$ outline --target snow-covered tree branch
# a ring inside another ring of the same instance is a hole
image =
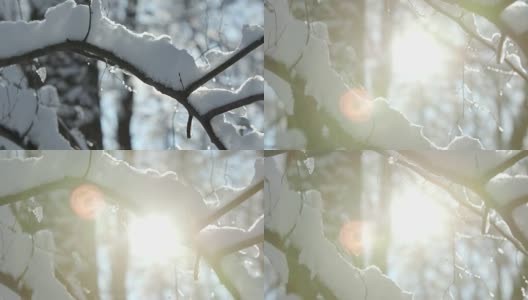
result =
[[[412,299],[410,294],[402,292],[397,285],[381,273],[377,267],[370,267],[363,270],[358,269],[341,255],[333,244],[324,236],[321,212],[322,206],[320,194],[316,191],[298,192],[291,189],[275,158],[266,158],[265,174],[266,182],[265,194],[266,238],[269,246],[285,252],[288,256],[287,267],[282,266],[281,262],[277,260],[272,249],[266,252],[274,269],[282,270],[286,268],[285,274],[281,274],[281,281],[288,286],[287,292],[296,294],[304,299],[309,298],[315,298],[320,294],[327,299]],[[304,288],[308,284],[300,278],[315,282],[315,287]]]
[[[265,252],[268,260],[270,277],[266,282],[267,290],[272,299],[300,299],[322,296],[326,299],[346,299],[350,297],[362,299],[404,299],[412,296],[399,290],[409,290],[415,299],[428,299],[442,296],[454,299],[468,299],[476,295],[487,295],[492,298],[515,299],[523,290],[524,267],[526,256],[526,209],[528,201],[526,185],[526,151],[484,151],[475,139],[464,138],[455,140],[452,146],[457,151],[375,151],[344,151],[323,152],[317,151],[290,151],[278,153],[266,158],[265,215]],[[465,257],[481,257],[482,260],[497,259],[497,274],[485,270],[488,266],[468,266]],[[390,182],[378,175],[373,160],[376,156],[390,167],[394,179]],[[367,169],[340,161],[332,162],[340,157],[351,157],[361,155]],[[497,256],[495,247],[485,250],[471,244],[481,239],[484,246],[496,239],[499,246]],[[419,279],[424,272],[444,269],[448,272],[413,281],[413,271]],[[509,280],[493,282],[505,270],[511,271]],[[487,289],[468,292],[472,284],[484,284]],[[435,261],[434,265],[415,266],[415,260]],[[353,185],[357,173],[366,178],[360,186]],[[372,188],[381,190],[380,199],[372,201]],[[388,218],[388,233],[377,228]],[[385,248],[388,258],[376,256],[380,247]],[[430,186],[432,194],[418,192],[421,186]],[[436,203],[432,211],[427,206],[433,194]],[[392,196],[389,191],[406,190],[405,186],[412,190]],[[479,283],[465,282],[465,276],[474,276]],[[389,245],[381,242],[385,234],[391,236]],[[336,195],[334,189],[348,191],[341,197]],[[338,228],[338,235],[331,229],[335,222]],[[507,264],[510,259],[518,262],[513,267]],[[407,267],[399,260],[410,259]],[[395,175],[406,177],[409,181],[398,179]],[[409,253],[415,253],[414,258],[405,258]],[[361,189],[363,193],[355,194],[355,189]],[[347,187],[338,178],[343,176]],[[442,220],[438,227],[429,227]],[[381,274],[388,273],[390,279]],[[397,183],[400,187],[390,186]]]
[[[205,56],[208,63],[204,65],[198,65],[193,57],[185,50],[175,47],[168,36],[157,36],[147,33],[140,34],[132,32],[124,26],[115,23],[103,15],[100,0],[93,1],[91,5],[78,5],[72,0],[68,0],[48,10],[42,21],[6,21],[0,22],[0,37],[3,41],[0,47],[0,68],[22,63],[58,51],[72,51],[118,67],[180,103],[189,113],[188,133],[190,139],[191,118],[198,120],[215,146],[221,150],[228,147],[259,148],[258,141],[263,135],[257,132],[241,137],[235,132],[229,131],[228,123],[217,121],[218,126],[212,124],[213,118],[221,114],[264,99],[262,77],[256,76],[250,79],[236,91],[221,89],[209,89],[202,86],[245,57],[264,43],[263,30],[261,26],[244,26],[240,43],[237,49],[229,52],[215,51]],[[24,128],[3,125],[13,129],[12,135],[25,138]],[[38,147],[45,149],[50,148],[31,136],[27,136],[28,140]],[[236,143],[235,139],[248,140],[257,144]],[[64,143],[55,147],[64,148]]]
[[[230,193],[230,197],[221,201],[222,205],[212,209],[205,204],[203,196],[180,175],[173,172],[161,172],[150,169],[139,169],[102,151],[43,151],[39,156],[32,158],[23,157],[0,160],[0,172],[6,177],[8,173],[11,180],[0,183],[0,211],[3,215],[0,229],[4,236],[4,243],[9,243],[12,250],[0,249],[2,256],[0,283],[22,296],[29,294],[35,299],[84,299],[83,282],[73,274],[65,276],[57,272],[54,260],[59,256],[53,244],[53,233],[51,229],[34,233],[27,233],[18,212],[11,210],[22,203],[64,191],[70,192],[70,207],[82,218],[94,218],[95,214],[101,214],[104,207],[114,207],[131,214],[129,229],[140,234],[133,220],[152,215],[165,215],[176,224],[177,230],[170,232],[150,232],[151,236],[167,234],[159,238],[175,241],[204,259],[208,266],[214,269],[219,279],[235,299],[248,299],[262,290],[257,280],[243,279],[244,273],[239,267],[238,251],[247,251],[262,244],[264,239],[263,216],[261,210],[247,228],[241,228],[235,221],[225,226],[226,215],[238,210],[248,202],[257,202],[264,185],[261,170],[263,161],[256,159],[253,180],[248,186]],[[34,208],[34,213],[40,222],[48,216]],[[202,276],[203,268],[195,269],[196,280]]]
[[[384,1],[378,5],[364,3],[346,4],[335,1],[320,3],[310,1],[268,1],[265,10],[266,29],[265,52],[265,77],[270,93],[266,94],[270,109],[267,127],[270,134],[267,147],[274,149],[423,149],[449,149],[449,145],[456,136],[470,136],[480,139],[487,149],[522,149],[525,142],[527,124],[524,86],[528,77],[525,67],[526,50],[523,19],[526,3],[522,1],[440,1],[426,0],[413,3],[392,4]],[[366,15],[375,16],[371,21],[365,21]],[[474,126],[476,122],[487,126]],[[359,18],[348,18],[352,14]]]

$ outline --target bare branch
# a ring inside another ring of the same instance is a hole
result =
[[[218,115],[235,109],[264,99],[264,95],[263,93],[259,93],[257,94],[251,95],[238,100],[234,101],[222,106],[213,109],[203,115],[203,119],[210,120],[214,117]]]
[[[484,175],[481,179],[482,182],[486,182],[490,179],[502,172],[508,169],[514,165],[519,161],[523,159],[528,156],[528,151],[526,150],[522,150],[524,151],[519,151],[519,152],[491,170]]]
[[[19,282],[14,278],[8,274],[2,273],[0,271],[0,284],[1,284],[8,288],[15,293],[22,299],[31,299],[32,295],[33,294],[31,290],[24,286],[19,284]]]
[[[33,150],[38,149],[38,146],[34,144],[30,141],[25,141],[23,137],[19,134],[16,132],[3,126],[0,123],[0,135],[18,146],[23,149],[29,150]]]
[[[184,94],[185,96],[189,96],[191,93],[204,84],[237,62],[255,49],[262,45],[264,42],[264,35],[262,37],[249,44],[245,47],[241,49],[235,54],[200,78],[192,83],[185,89]]]
[[[217,220],[222,216],[233,209],[233,208],[237,206],[251,197],[264,188],[264,179],[247,188],[239,195],[221,207],[210,214],[206,216],[201,220],[197,222],[195,229],[197,231],[201,230],[208,225],[211,224]]]

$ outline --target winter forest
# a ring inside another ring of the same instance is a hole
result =
[[[0,300],[144,300],[264,299],[269,300],[528,300],[528,150],[528,16],[527,0],[0,0]]]

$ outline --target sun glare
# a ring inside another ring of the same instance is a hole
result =
[[[446,210],[427,195],[428,194],[416,189],[409,189],[400,194],[398,199],[394,200],[391,207],[392,227],[392,232],[395,240],[406,243],[424,242],[443,234],[448,226],[448,220]]]
[[[434,75],[439,73],[443,68],[446,58],[446,50],[429,34],[415,26],[409,28],[400,35],[394,37],[392,45],[392,53],[393,67],[395,76],[405,80],[421,80],[430,78]]]
[[[130,222],[128,228],[128,235],[132,253],[136,256],[150,262],[157,263],[164,262],[168,259],[176,257],[182,252],[181,238],[176,226],[167,216],[159,215],[148,215],[146,216],[133,218]]]

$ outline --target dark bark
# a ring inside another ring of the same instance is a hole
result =
[[[525,98],[521,106],[517,116],[514,120],[514,126],[511,134],[510,141],[509,149],[516,150],[520,150],[524,148],[524,139],[526,138],[528,131],[528,81],[525,85]]]
[[[322,295],[326,300],[337,299],[337,297],[333,294],[331,290],[320,282],[317,277],[311,278],[311,272],[309,268],[299,263],[299,258],[300,250],[287,246],[280,238],[277,234],[267,230],[265,230],[265,240],[275,247],[286,255],[288,266],[288,280],[286,288],[287,293],[292,293],[301,297],[301,299],[318,299],[318,295]]]

